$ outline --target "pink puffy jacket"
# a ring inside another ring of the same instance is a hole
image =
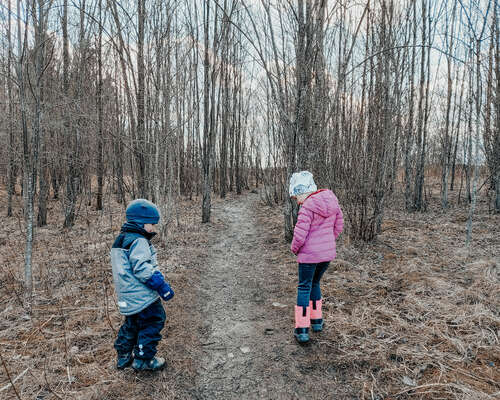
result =
[[[333,192],[327,189],[323,189],[313,193],[307,197],[299,211],[297,222],[295,226],[293,240],[291,246],[291,251],[299,256],[297,260],[300,263],[316,263],[333,260],[336,256],[336,240],[343,229],[343,215],[336,197]]]

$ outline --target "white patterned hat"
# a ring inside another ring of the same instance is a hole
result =
[[[297,196],[306,193],[313,192],[317,191],[317,187],[314,181],[313,176],[310,172],[306,171],[300,171],[302,172],[293,173],[290,180],[289,191],[289,196]]]

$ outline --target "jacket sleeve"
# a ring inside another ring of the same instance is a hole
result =
[[[302,246],[303,246],[308,235],[313,216],[313,212],[302,206],[299,212],[297,222],[294,229],[294,233],[292,242],[291,247],[291,251],[295,254],[297,254]]]
[[[334,228],[334,234],[336,240],[340,234],[343,230],[344,225],[343,214],[341,209],[339,205],[338,210],[338,212],[336,218]]]
[[[129,260],[133,273],[142,283],[146,283],[151,277],[156,270],[152,263],[152,255],[149,244],[147,240],[143,238],[137,238],[132,244],[129,251]]]

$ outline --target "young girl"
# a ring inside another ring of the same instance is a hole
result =
[[[289,192],[290,196],[296,200],[300,207],[291,247],[291,251],[298,256],[298,270],[299,276],[297,302],[295,309],[295,326],[294,335],[299,343],[305,343],[309,341],[309,325],[316,333],[323,329],[322,308],[322,302],[320,286],[321,277],[328,267],[331,260],[336,257],[336,240],[343,229],[343,215],[336,197],[333,192],[327,189],[318,190],[311,173],[306,171],[293,174],[290,181]]]

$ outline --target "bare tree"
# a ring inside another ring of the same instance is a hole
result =
[[[500,37],[499,33],[498,4],[495,2],[492,14],[491,35],[488,59],[488,67],[486,87],[486,100],[484,118],[484,129],[483,138],[487,163],[490,172],[491,182],[491,187],[494,193],[494,209],[496,213],[500,213],[500,64],[499,45]]]
[[[147,198],[146,187],[146,172],[145,149],[145,107],[144,103],[145,99],[145,76],[144,53],[144,44],[145,30],[144,26],[146,18],[145,0],[137,0],[138,41],[137,66],[137,92],[136,96],[137,110],[137,126],[135,144],[134,150],[137,161],[138,187],[139,197],[143,198]]]
[[[470,26],[472,35],[472,39],[475,46],[474,50],[476,57],[475,74],[476,72],[476,93],[475,97],[476,101],[476,126],[474,138],[475,153],[474,154],[474,175],[469,213],[466,225],[466,245],[469,246],[471,240],[472,228],[472,221],[475,209],[477,198],[477,188],[479,176],[479,152],[481,127],[479,123],[481,119],[482,105],[482,91],[481,68],[481,45],[485,29],[487,24],[488,12],[490,10],[491,2],[489,0],[487,10],[483,18],[483,23],[479,34],[475,31],[474,27]]]
[[[64,134],[66,138],[66,185],[64,199],[64,215],[65,213],[64,227],[69,227],[73,226],[76,215],[76,205],[79,189],[80,191],[80,181],[81,175],[79,171],[78,159],[80,152],[80,142],[79,138],[78,127],[74,127],[75,123],[71,123],[71,100],[69,76],[70,61],[69,54],[68,21],[68,1],[64,0],[63,5],[62,27],[63,35],[63,78],[62,82],[63,88],[63,97],[65,101],[63,118],[64,122]],[[85,0],[82,4],[81,15],[83,15],[85,4]],[[83,37],[80,33],[81,44],[83,45]],[[83,31],[83,26],[81,26],[79,31]],[[82,53],[79,59],[83,59]],[[78,82],[83,78],[79,77]]]
[[[15,152],[14,133],[14,115],[13,94],[12,57],[11,17],[11,0],[8,0],[7,7],[8,16],[7,21],[7,40],[8,44],[7,55],[7,97],[9,105],[8,106],[8,133],[9,141],[8,154],[9,152],[8,168],[7,191],[8,191],[7,208],[7,217],[12,216],[12,200],[15,193],[15,183],[16,179],[15,168],[15,161],[14,156]]]
[[[416,57],[417,25],[416,0],[412,0],[413,23],[412,30],[412,54],[410,64],[411,64],[409,77],[410,83],[409,98],[408,102],[409,106],[406,140],[405,145],[405,198],[406,210],[409,211],[413,209],[411,197],[412,198],[411,182],[413,174],[412,173],[412,152],[414,136],[413,128],[414,120],[414,81]]]
[[[210,0],[206,0],[203,7],[204,19],[204,59],[203,63],[204,69],[203,108],[204,112],[203,132],[203,187],[202,194],[203,198],[202,203],[202,223],[210,222],[211,206],[211,194],[213,186],[214,167],[215,159],[215,141],[216,137],[215,120],[215,81],[217,77],[217,70],[216,61],[218,46],[218,28],[217,9],[214,5],[214,16],[212,38],[212,46],[210,46],[210,34],[211,22],[210,11],[212,7]],[[210,50],[212,50],[212,63],[210,63]]]
[[[103,206],[103,187],[104,173],[103,150],[104,133],[103,122],[104,117],[103,112],[103,83],[102,46],[103,22],[102,12],[103,10],[102,0],[99,0],[98,5],[99,12],[98,31],[97,56],[97,88],[96,99],[97,103],[98,125],[97,150],[97,183],[98,185],[96,199],[96,210],[102,210]]]
[[[19,58],[17,68],[18,83],[20,90],[20,94],[22,114],[21,116],[23,133],[24,173],[25,215],[27,233],[26,238],[25,263],[25,283],[27,295],[31,297],[33,287],[31,262],[32,256],[34,233],[34,205],[38,166],[40,141],[42,134],[42,105],[43,85],[42,80],[45,58],[45,48],[44,43],[46,30],[45,25],[47,9],[44,0],[34,0],[30,5],[32,14],[35,37],[33,53],[35,74],[31,83],[33,102],[31,136],[27,124],[27,100],[25,88],[25,78],[23,72],[23,64],[24,56],[26,48],[27,27],[25,27],[24,38],[24,44],[20,43],[22,39],[20,21],[21,11],[20,2],[17,3],[17,15],[19,16],[17,24],[18,42],[18,54]],[[27,17],[24,23],[27,25]]]
[[[28,296],[31,296],[32,288],[32,253],[34,229],[33,223],[34,215],[33,203],[34,201],[34,193],[33,182],[34,174],[33,167],[36,163],[31,152],[29,140],[29,135],[27,123],[27,109],[25,81],[23,72],[24,66],[24,58],[27,39],[27,13],[26,11],[24,36],[21,33],[21,9],[20,0],[17,0],[17,42],[18,58],[16,64],[17,79],[18,83],[21,115],[23,153],[23,190],[25,209],[25,216],[27,228],[26,233],[26,238],[24,276],[25,285]]]
[[[447,68],[447,93],[446,100],[445,123],[444,131],[442,139],[441,163],[442,167],[441,182],[441,204],[443,209],[448,209],[448,178],[450,170],[451,159],[452,137],[450,130],[450,114],[453,90],[453,84],[452,71],[453,61],[452,56],[454,40],[454,34],[455,20],[457,4],[454,2],[452,11],[451,22],[448,21],[448,16],[445,22],[445,33]],[[451,31],[448,36],[448,26],[451,26]]]

